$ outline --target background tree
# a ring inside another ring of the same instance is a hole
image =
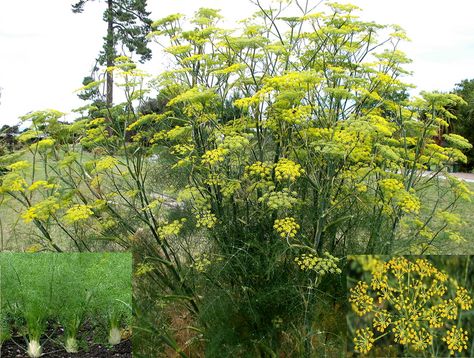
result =
[[[454,93],[463,98],[466,103],[459,105],[455,110],[455,115],[457,116],[458,120],[453,123],[453,132],[461,135],[467,139],[472,145],[474,142],[474,79],[466,79],[458,83],[454,89]],[[465,153],[467,157],[467,162],[463,169],[471,171],[474,169],[474,149],[471,148]]]
[[[143,62],[151,58],[151,51],[147,46],[149,41],[146,37],[150,30],[152,21],[147,17],[151,14],[145,10],[147,5],[146,0],[106,0],[107,7],[103,16],[103,20],[107,22],[107,34],[104,38],[104,43],[103,48],[97,59],[97,64],[109,67],[114,66],[117,55],[117,47],[120,46],[123,53],[125,47],[132,53],[140,55],[140,62]],[[106,77],[106,102],[109,107],[113,104],[113,73],[107,70]],[[81,0],[71,6],[74,13],[82,13],[85,5],[89,0]],[[95,66],[94,72],[98,70]]]
[[[10,152],[14,151],[15,150],[18,143],[17,138],[18,133],[19,135],[19,126],[17,125],[11,126],[7,125],[3,125],[0,129],[0,148],[4,147]],[[1,148],[0,151],[1,153]]]

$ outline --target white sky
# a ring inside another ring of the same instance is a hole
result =
[[[83,77],[89,73],[102,46],[102,39],[107,27],[101,19],[105,4],[101,1],[88,2],[83,14],[73,14],[70,7],[74,0],[2,0],[0,4],[0,85],[3,89],[0,101],[0,125],[18,123],[18,117],[31,111],[52,108],[66,112],[85,104],[74,92],[81,84]],[[474,0],[453,0],[448,3],[444,0],[353,0],[349,2],[364,8],[359,15],[366,20],[372,20],[378,23],[395,23],[403,26],[412,42],[401,47],[414,62],[409,68],[415,72],[410,82],[418,86],[417,90],[450,90],[463,79],[474,78],[474,23],[472,19]],[[148,0],[148,8],[152,13],[151,18],[156,19],[178,12],[191,15],[198,7],[220,8],[224,17],[235,20],[245,17],[255,10],[248,0]],[[162,62],[156,50],[153,60],[146,65],[145,70],[156,73]],[[342,4],[348,0],[339,0]]]

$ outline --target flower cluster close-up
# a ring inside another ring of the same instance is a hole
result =
[[[472,293],[455,278],[439,268],[427,258],[393,257],[385,260],[381,257],[354,257],[351,263],[352,267],[362,272],[361,280],[351,280],[349,291],[349,300],[352,310],[348,317],[350,325],[354,330],[352,341],[356,352],[366,354],[372,351],[377,355],[392,346],[399,347],[406,356],[424,356],[437,357],[459,353],[467,354],[468,343],[472,336],[462,325],[470,316],[468,311],[473,307]]]

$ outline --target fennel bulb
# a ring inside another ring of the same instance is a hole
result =
[[[65,348],[65,350],[69,353],[77,353],[78,351],[78,347],[77,340],[74,338],[76,337],[68,337],[66,341]]]
[[[109,344],[114,345],[119,344],[121,341],[121,333],[120,329],[116,327],[112,327],[109,332],[109,336],[108,340]]]
[[[28,346],[27,353],[29,357],[36,358],[40,357],[42,354],[42,348],[38,340],[31,340],[28,344]]]

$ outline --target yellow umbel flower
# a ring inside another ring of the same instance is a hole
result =
[[[0,187],[0,193],[5,192],[22,192],[24,191],[27,184],[26,180],[20,175],[16,172],[12,172],[2,177],[2,184]]]
[[[36,143],[32,145],[32,147],[37,146],[38,150],[43,151],[44,151],[54,146],[55,142],[55,140],[50,138],[46,138],[46,139],[41,140]]]
[[[256,177],[260,179],[269,180],[271,177],[272,169],[272,165],[269,163],[257,161],[251,165],[246,167],[245,170],[245,176],[247,177],[251,176]]]
[[[282,238],[293,238],[296,236],[298,229],[299,231],[300,226],[293,217],[285,217],[287,218],[279,219],[275,220],[273,228],[279,233]]]
[[[44,200],[28,208],[28,210],[21,215],[21,216],[26,223],[28,223],[36,219],[39,220],[46,220],[60,208],[57,197],[49,197]]]
[[[373,325],[376,330],[382,333],[383,333],[390,324],[391,322],[391,317],[390,313],[386,310],[382,310],[380,311],[375,313],[374,318]]]
[[[260,202],[265,202],[269,209],[275,210],[286,209],[291,209],[298,201],[296,192],[291,192],[286,188],[281,191],[273,191],[266,193],[257,200]]]
[[[357,315],[362,316],[369,312],[373,309],[374,305],[374,300],[368,293],[368,284],[365,282],[359,281],[356,285],[350,289],[350,294],[349,301],[352,305],[352,309]]]
[[[379,181],[379,185],[383,191],[385,195],[389,198],[393,197],[397,192],[404,189],[404,185],[399,180],[390,178],[391,179],[384,179]]]
[[[225,158],[225,156],[228,152],[228,149],[222,148],[217,148],[217,149],[206,151],[202,156],[202,163],[205,164],[214,165],[218,163],[219,162],[223,162]]]
[[[174,221],[170,223],[166,223],[158,229],[158,234],[161,239],[166,239],[173,236],[177,236],[180,232],[186,220],[187,219],[183,218],[179,220],[174,220]]]
[[[417,197],[413,195],[408,193],[403,193],[398,200],[398,204],[400,208],[401,209],[406,213],[411,213],[416,214],[420,211],[421,205],[420,201]]]
[[[335,273],[339,274],[343,272],[337,265],[339,259],[333,256],[326,251],[324,254],[325,257],[318,257],[312,254],[303,254],[300,256],[295,258],[294,260],[300,268],[301,270],[306,271],[312,270],[317,272],[318,274],[323,275],[330,273]]]
[[[51,189],[55,187],[56,185],[43,180],[39,180],[34,182],[28,187],[29,192],[30,191],[33,191],[41,188],[46,189]]]
[[[25,161],[20,161],[16,162],[7,166],[7,170],[8,169],[12,171],[18,171],[26,169],[30,167],[31,165],[29,162]]]
[[[193,268],[197,271],[202,273],[207,271],[208,268],[212,263],[208,256],[209,255],[203,254],[195,258],[194,263],[190,266]]]
[[[96,171],[98,172],[108,170],[112,168],[118,164],[118,159],[115,158],[111,156],[107,156],[103,158],[96,162]]]
[[[380,332],[384,336],[391,333],[395,342],[405,346],[409,349],[420,352],[428,350],[432,345],[434,339],[439,339],[444,335],[443,339],[448,345],[452,355],[456,351],[460,352],[467,343],[467,333],[461,329],[455,328],[445,333],[445,329],[452,321],[459,320],[461,310],[471,309],[473,301],[466,289],[462,287],[457,287],[457,283],[449,278],[447,274],[439,270],[426,259],[419,259],[411,260],[404,257],[394,257],[389,260],[380,264],[374,265],[375,269],[371,269],[371,282],[359,281],[350,291],[349,301],[352,306],[352,310],[359,316],[365,316],[365,322],[369,322],[376,332]],[[456,297],[448,298],[449,287],[456,286]]]
[[[78,221],[85,220],[91,216],[93,215],[93,211],[92,211],[90,206],[88,205],[82,205],[78,204],[73,206],[67,210],[65,215],[64,216],[65,221],[69,223],[73,223]]]
[[[358,329],[357,328],[356,333],[354,338],[355,350],[363,354],[367,353],[372,349],[374,341],[374,335],[372,331],[367,327],[368,328]]]
[[[286,158],[282,158],[275,164],[275,176],[278,181],[286,180],[294,181],[304,173],[304,171],[300,165]]]
[[[472,298],[464,287],[458,287],[456,293],[455,302],[458,303],[463,310],[470,310],[473,305],[473,300]]]
[[[217,219],[215,215],[211,212],[208,210],[198,214],[196,216],[197,222],[196,226],[199,227],[205,227],[209,229],[213,228],[216,224],[217,223]]]
[[[460,328],[453,326],[451,330],[447,331],[446,336],[441,339],[447,344],[447,345],[451,355],[454,355],[456,351],[461,353],[463,350],[467,350],[468,332]]]
[[[414,350],[417,351],[421,351],[425,350],[429,346],[431,346],[433,338],[433,336],[423,327],[419,327],[418,329],[413,332],[412,337],[410,343]]]

